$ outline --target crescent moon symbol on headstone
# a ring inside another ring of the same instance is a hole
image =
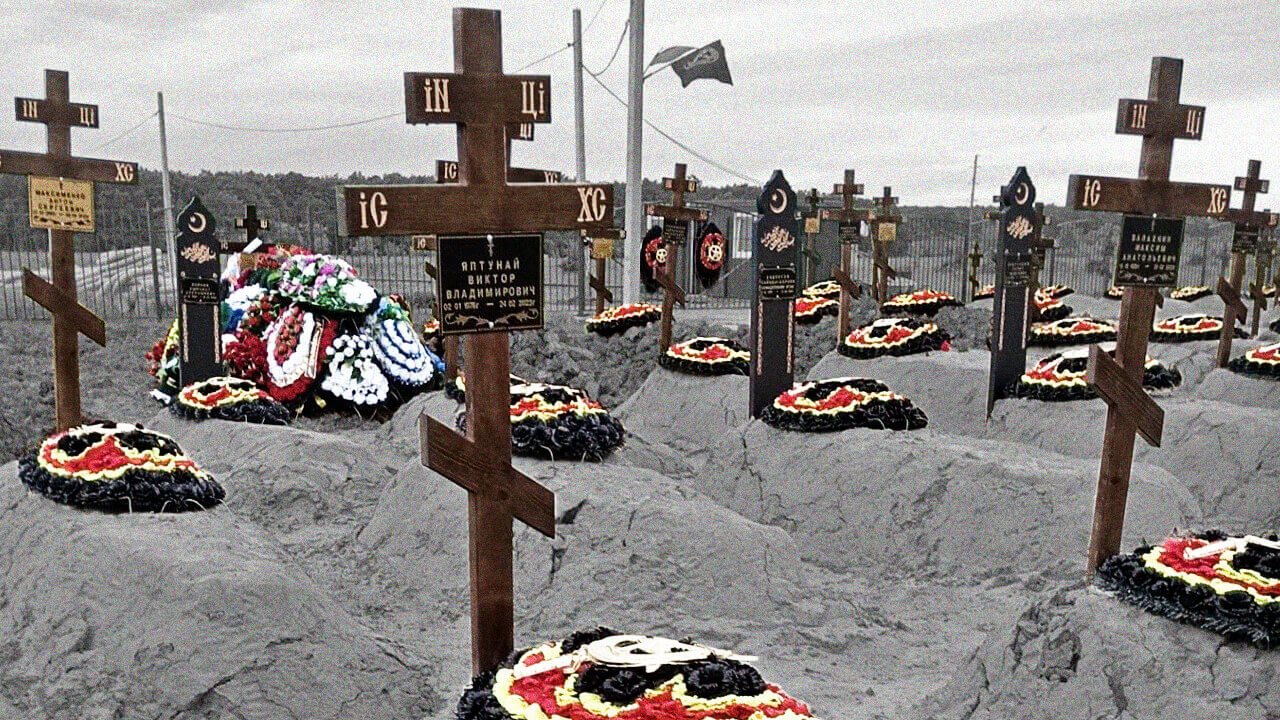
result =
[[[207,225],[207,220],[203,214],[199,213],[193,213],[188,222],[189,229],[194,233],[200,233],[204,231]]]
[[[785,192],[780,189],[775,189],[770,200],[770,209],[775,213],[782,213],[787,207],[787,198]]]
[[[1023,205],[1027,203],[1030,194],[1030,190],[1026,182],[1019,184],[1015,194],[1015,203],[1019,205]]]

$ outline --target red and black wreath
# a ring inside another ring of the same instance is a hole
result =
[[[825,280],[810,285],[803,290],[801,294],[807,297],[822,297],[834,300],[838,300],[840,296],[842,289],[841,285],[833,280]]]
[[[1068,286],[1060,284],[1055,284],[1040,288],[1040,292],[1054,298],[1060,299],[1069,295],[1074,294],[1074,289]]]
[[[732,340],[718,337],[696,337],[691,339],[671,345],[658,360],[659,366],[672,371],[695,375],[721,375],[734,374],[749,375],[750,351]]]
[[[804,295],[794,298],[794,316],[797,324],[808,325],[816,324],[823,317],[839,315],[839,301],[822,296],[813,296]]]
[[[696,272],[700,285],[705,289],[709,288],[715,284],[719,278],[727,257],[727,244],[726,239],[718,227],[713,223],[709,222],[701,229],[698,256],[699,260]]]
[[[896,318],[879,319],[855,329],[837,347],[841,355],[857,359],[866,359],[888,355],[903,356],[940,350],[950,350],[950,335],[934,323],[912,317]]]
[[[1081,348],[1052,354],[1039,361],[1034,367],[1024,373],[1019,381],[1006,388],[1006,396],[1053,402],[1095,399],[1096,394],[1085,382],[1088,359],[1088,348]],[[1143,386],[1150,390],[1161,390],[1173,388],[1182,382],[1181,373],[1175,368],[1169,368],[1148,356],[1144,367]],[[1114,345],[1106,352],[1114,357]]]
[[[779,395],[771,405],[765,407],[760,417],[766,423],[779,429],[809,432],[828,432],[860,427],[865,428],[897,430],[915,430],[927,426],[927,416],[908,399],[891,391],[885,384],[873,379],[854,377],[843,377],[826,380],[801,383]]]
[[[915,315],[933,316],[941,308],[947,306],[960,306],[964,304],[948,293],[923,289],[908,293],[899,294],[882,304],[881,309],[883,313],[905,313]]]
[[[1217,340],[1221,335],[1223,323],[1221,318],[1199,313],[1192,313],[1160,320],[1154,323],[1150,335],[1150,340],[1154,342],[1173,343],[1200,340]],[[1247,333],[1236,327],[1234,337],[1243,338],[1248,337]]]
[[[1215,294],[1209,286],[1183,286],[1170,291],[1168,296],[1172,299],[1190,302]]]
[[[1229,361],[1228,368],[1236,373],[1274,378],[1280,378],[1280,342],[1249,349],[1243,356],[1235,358]]]
[[[1117,340],[1117,332],[1115,324],[1108,321],[1095,319],[1088,317],[1069,317],[1054,321],[1034,323],[1029,330],[1028,346],[1043,346],[1086,345],[1102,342],[1109,342]]]
[[[651,304],[645,303],[634,303],[606,309],[599,314],[587,320],[585,324],[587,330],[605,337],[609,337],[633,327],[642,327],[661,319],[661,309]]]
[[[174,414],[189,420],[219,419],[233,421],[277,425],[289,424],[291,412],[252,382],[238,377],[223,377],[212,378],[191,384],[181,390],[169,407]]]
[[[1112,556],[1098,569],[1097,584],[1123,600],[1158,615],[1266,649],[1280,648],[1280,545],[1275,534],[1264,537],[1250,535],[1230,536],[1220,531],[1210,531],[1182,537],[1169,537],[1159,545],[1138,547],[1133,553]]]
[[[579,389],[558,385],[524,382],[511,384],[510,409],[512,452],[517,455],[554,460],[601,461],[624,442],[625,432],[620,422]],[[466,413],[459,413],[457,420],[459,427],[466,430]]]
[[[660,225],[655,225],[649,229],[643,239],[642,246],[641,280],[646,292],[655,294],[661,286],[656,277],[656,272],[660,270],[665,272],[667,261],[667,248],[662,236],[662,229]]]
[[[766,681],[747,663],[755,658],[693,643],[649,636],[621,635],[607,627],[574,633],[562,641],[542,644],[515,652],[493,672],[478,676],[461,697],[455,715],[458,720],[774,720],[806,720],[811,717],[809,708]]]
[[[47,438],[40,447],[19,459],[19,477],[27,487],[57,502],[76,507],[111,512],[183,512],[212,508],[226,497],[223,488],[184,453],[172,438],[131,423],[104,423],[75,427]]]
[[[1066,318],[1073,312],[1073,308],[1064,304],[1060,299],[1044,289],[1040,289],[1034,293],[1033,300],[1038,310],[1041,322],[1050,322]]]

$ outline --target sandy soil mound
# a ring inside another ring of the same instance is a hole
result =
[[[1280,407],[1280,381],[1271,378],[1243,375],[1222,368],[1218,368],[1209,373],[1196,389],[1196,394],[1205,399],[1271,409]],[[1251,342],[1248,347],[1255,346]]]

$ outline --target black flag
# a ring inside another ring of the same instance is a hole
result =
[[[666,245],[662,237],[662,225],[656,225],[651,227],[644,237],[642,244],[641,280],[646,292],[651,293],[657,292],[660,286],[655,277],[655,269],[666,272]]]
[[[696,272],[699,282],[704,289],[708,289],[716,283],[721,273],[727,254],[726,239],[714,222],[708,222],[701,229],[699,234],[700,240],[698,244],[698,263],[696,267]]]
[[[704,78],[714,79],[732,85],[732,80],[722,44],[717,40],[673,62],[671,66],[682,82],[682,87],[686,87],[694,80]]]

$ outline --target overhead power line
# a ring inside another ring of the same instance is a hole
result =
[[[140,121],[119,134],[104,142],[91,148],[90,151],[96,151],[108,147],[126,136],[134,132],[140,128],[152,118],[158,116],[158,111],[154,111],[145,117]]]
[[[403,111],[355,121],[328,125],[292,128],[268,128],[240,126],[212,122],[189,117],[168,111],[167,115],[194,124],[228,130],[246,132],[275,133],[297,133],[330,130],[350,127],[373,123],[404,115]]]

